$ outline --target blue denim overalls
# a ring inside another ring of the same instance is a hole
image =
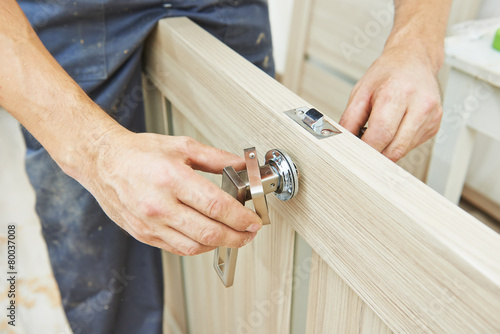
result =
[[[274,72],[267,0],[18,0],[20,5],[46,47],[64,68],[71,75],[93,100],[124,126],[136,132],[144,132],[144,118],[141,90],[141,55],[145,39],[159,19],[176,16],[187,16],[272,76]],[[162,332],[163,289],[160,251],[137,241],[128,235],[107,218],[94,198],[77,182],[65,175],[35,139],[24,129],[27,147],[26,168],[37,195],[36,210],[41,220],[43,234],[47,244],[54,273],[60,289],[64,308],[74,333],[130,333],[154,334]]]

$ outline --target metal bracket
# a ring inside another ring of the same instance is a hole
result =
[[[319,139],[324,139],[341,133],[343,133],[325,119],[323,114],[317,110],[313,108],[302,107],[283,112],[314,136]]]
[[[221,188],[237,199],[240,203],[244,204],[248,200],[253,200],[256,212],[262,220],[264,225],[270,224],[267,202],[265,195],[274,191],[278,198],[284,201],[288,200],[295,196],[298,190],[298,172],[295,165],[287,154],[278,149],[274,149],[267,152],[266,156],[266,163],[263,167],[259,165],[255,148],[244,149],[247,170],[236,172],[233,167],[226,167],[223,172],[222,184]],[[229,287],[233,285],[238,249],[220,247],[215,250],[214,259],[214,268],[225,287]]]
[[[244,150],[247,173],[250,190],[251,197],[253,201],[254,207],[257,214],[262,220],[263,225],[267,225],[271,223],[270,222],[268,212],[267,204],[261,178],[259,164],[256,154],[256,149],[253,147]]]

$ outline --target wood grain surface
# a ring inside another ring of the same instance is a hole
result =
[[[187,320],[190,333],[211,333],[232,334],[269,333],[284,334],[289,333],[291,300],[292,294],[292,279],[294,244],[294,231],[277,210],[271,210],[270,215],[272,225],[264,227],[253,242],[239,250],[234,285],[230,288],[225,288],[213,268],[213,252],[193,257],[183,257],[182,262],[184,276],[185,302],[187,306]],[[174,107],[172,111],[173,130],[175,135],[189,136],[205,144],[212,143],[192,126],[190,122]],[[222,184],[220,175],[201,173],[208,179],[218,185]],[[247,203],[251,208],[251,201]]]
[[[280,215],[279,221],[286,222],[271,225],[271,229],[296,230],[348,286],[395,332],[495,333],[500,331],[500,236],[454,205],[349,133],[339,127],[342,133],[324,140],[317,140],[282,112],[309,104],[259,70],[186,18],[162,20],[151,39],[146,56],[145,70],[160,90],[179,110],[199,132],[215,146],[240,154],[243,148],[254,145],[262,156],[268,149],[282,148],[292,156],[301,172],[301,188],[298,197],[288,203],[269,197],[268,202],[273,215]],[[279,253],[289,251],[273,233],[267,236],[269,229],[262,233],[250,247],[257,247],[260,239]],[[268,288],[254,282],[254,291],[247,285],[235,286],[231,293],[235,299],[256,298],[253,291],[259,292]],[[207,295],[194,296],[199,308],[208,301],[221,295],[208,287],[199,289]],[[216,279],[212,276],[188,277],[202,283],[206,279]],[[222,308],[213,314],[229,312],[229,319],[234,310]],[[253,260],[242,255],[241,262]],[[198,265],[212,265],[202,260]],[[250,289],[251,293],[243,293],[244,289]]]
[[[308,316],[306,333],[311,334],[344,333],[375,334],[392,334],[392,331],[381,320],[337,274],[321,259],[317,253],[313,253],[308,306]]]

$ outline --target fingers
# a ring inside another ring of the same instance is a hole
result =
[[[214,220],[224,224],[235,230],[242,232],[242,231],[257,232],[262,226],[262,221],[253,211],[245,207],[234,198],[211,182],[191,170],[180,172],[182,183],[176,187],[176,194],[178,199],[183,203],[206,216]]]
[[[391,160],[395,162],[402,158],[410,151],[414,148],[415,143],[417,136],[426,120],[427,116],[421,113],[409,110],[404,117],[394,139],[381,153]]]
[[[232,166],[237,170],[245,169],[245,163],[244,158],[214,147],[202,144],[195,140],[184,136],[186,154],[188,159],[188,163],[193,169],[207,172],[220,174],[225,167]]]
[[[185,256],[192,256],[204,253],[212,250],[217,247],[203,245],[175,230],[170,228],[165,228],[162,234],[162,237],[151,237],[148,243],[153,246],[178,255]]]
[[[351,94],[347,107],[342,116],[339,122],[339,124],[352,133],[358,135],[359,131],[366,123],[370,114],[371,108],[371,94],[355,88]]]
[[[202,253],[211,250],[215,247],[221,247],[238,248],[243,246],[253,240],[257,233],[255,232],[239,232],[225,225],[211,219],[189,207],[179,202],[168,206],[172,209],[153,216],[135,220],[135,224],[129,224],[129,233],[137,239],[148,244],[158,247],[177,254],[180,252],[183,255],[193,255]]]
[[[239,232],[225,225],[215,221],[187,206],[179,202],[168,204],[169,210],[164,210],[161,209],[152,211],[150,215],[133,218],[135,216],[129,216],[127,231],[135,238],[140,241],[176,254],[183,255],[194,255],[206,252],[220,246],[234,248],[238,248],[243,246],[253,240],[257,233],[245,232]],[[127,213],[131,213],[125,207],[124,209]]]
[[[113,168],[103,169],[98,181],[93,184],[92,192],[106,213],[120,226],[141,242],[158,247],[179,255],[195,255],[211,250],[217,246],[240,247],[252,240],[262,225],[261,219],[252,211],[244,206],[224,191],[195,172],[192,167],[211,172],[221,172],[223,168],[230,165],[239,169],[244,167],[244,158],[204,145],[186,137],[172,137],[148,134],[134,134],[134,140],[125,141],[126,147],[120,149],[113,161]]]
[[[419,103],[415,102],[411,103],[406,114],[403,119],[394,140],[381,152],[390,159],[395,162],[402,158],[412,150],[425,142],[434,136],[439,129],[442,114],[442,110],[439,99],[426,99],[422,98],[421,101],[429,101],[426,103]]]
[[[201,245],[206,246],[220,246],[232,248],[238,248],[244,246],[256,236],[256,233],[246,232],[239,232],[225,225],[215,221],[184,205],[180,204],[180,209],[174,220],[170,222],[170,226]]]
[[[165,221],[164,217],[155,217],[156,221],[160,220],[160,222],[155,222],[151,219],[137,218],[126,208],[122,210],[127,213],[128,217],[127,232],[133,237],[139,241],[144,243],[167,251],[175,254],[184,256],[186,255],[190,256],[199,254],[213,250],[214,246],[205,245],[196,241],[186,236],[175,229],[165,225]]]
[[[404,97],[393,95],[385,89],[383,90],[379,90],[375,96],[373,106],[369,120],[369,125],[362,138],[362,140],[380,152],[382,152],[391,142],[394,138],[397,132],[401,122],[406,112],[407,104]]]

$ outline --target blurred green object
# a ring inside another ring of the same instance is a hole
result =
[[[499,51],[500,51],[500,30],[499,28],[496,32],[496,33],[493,43],[493,48],[494,48]]]

